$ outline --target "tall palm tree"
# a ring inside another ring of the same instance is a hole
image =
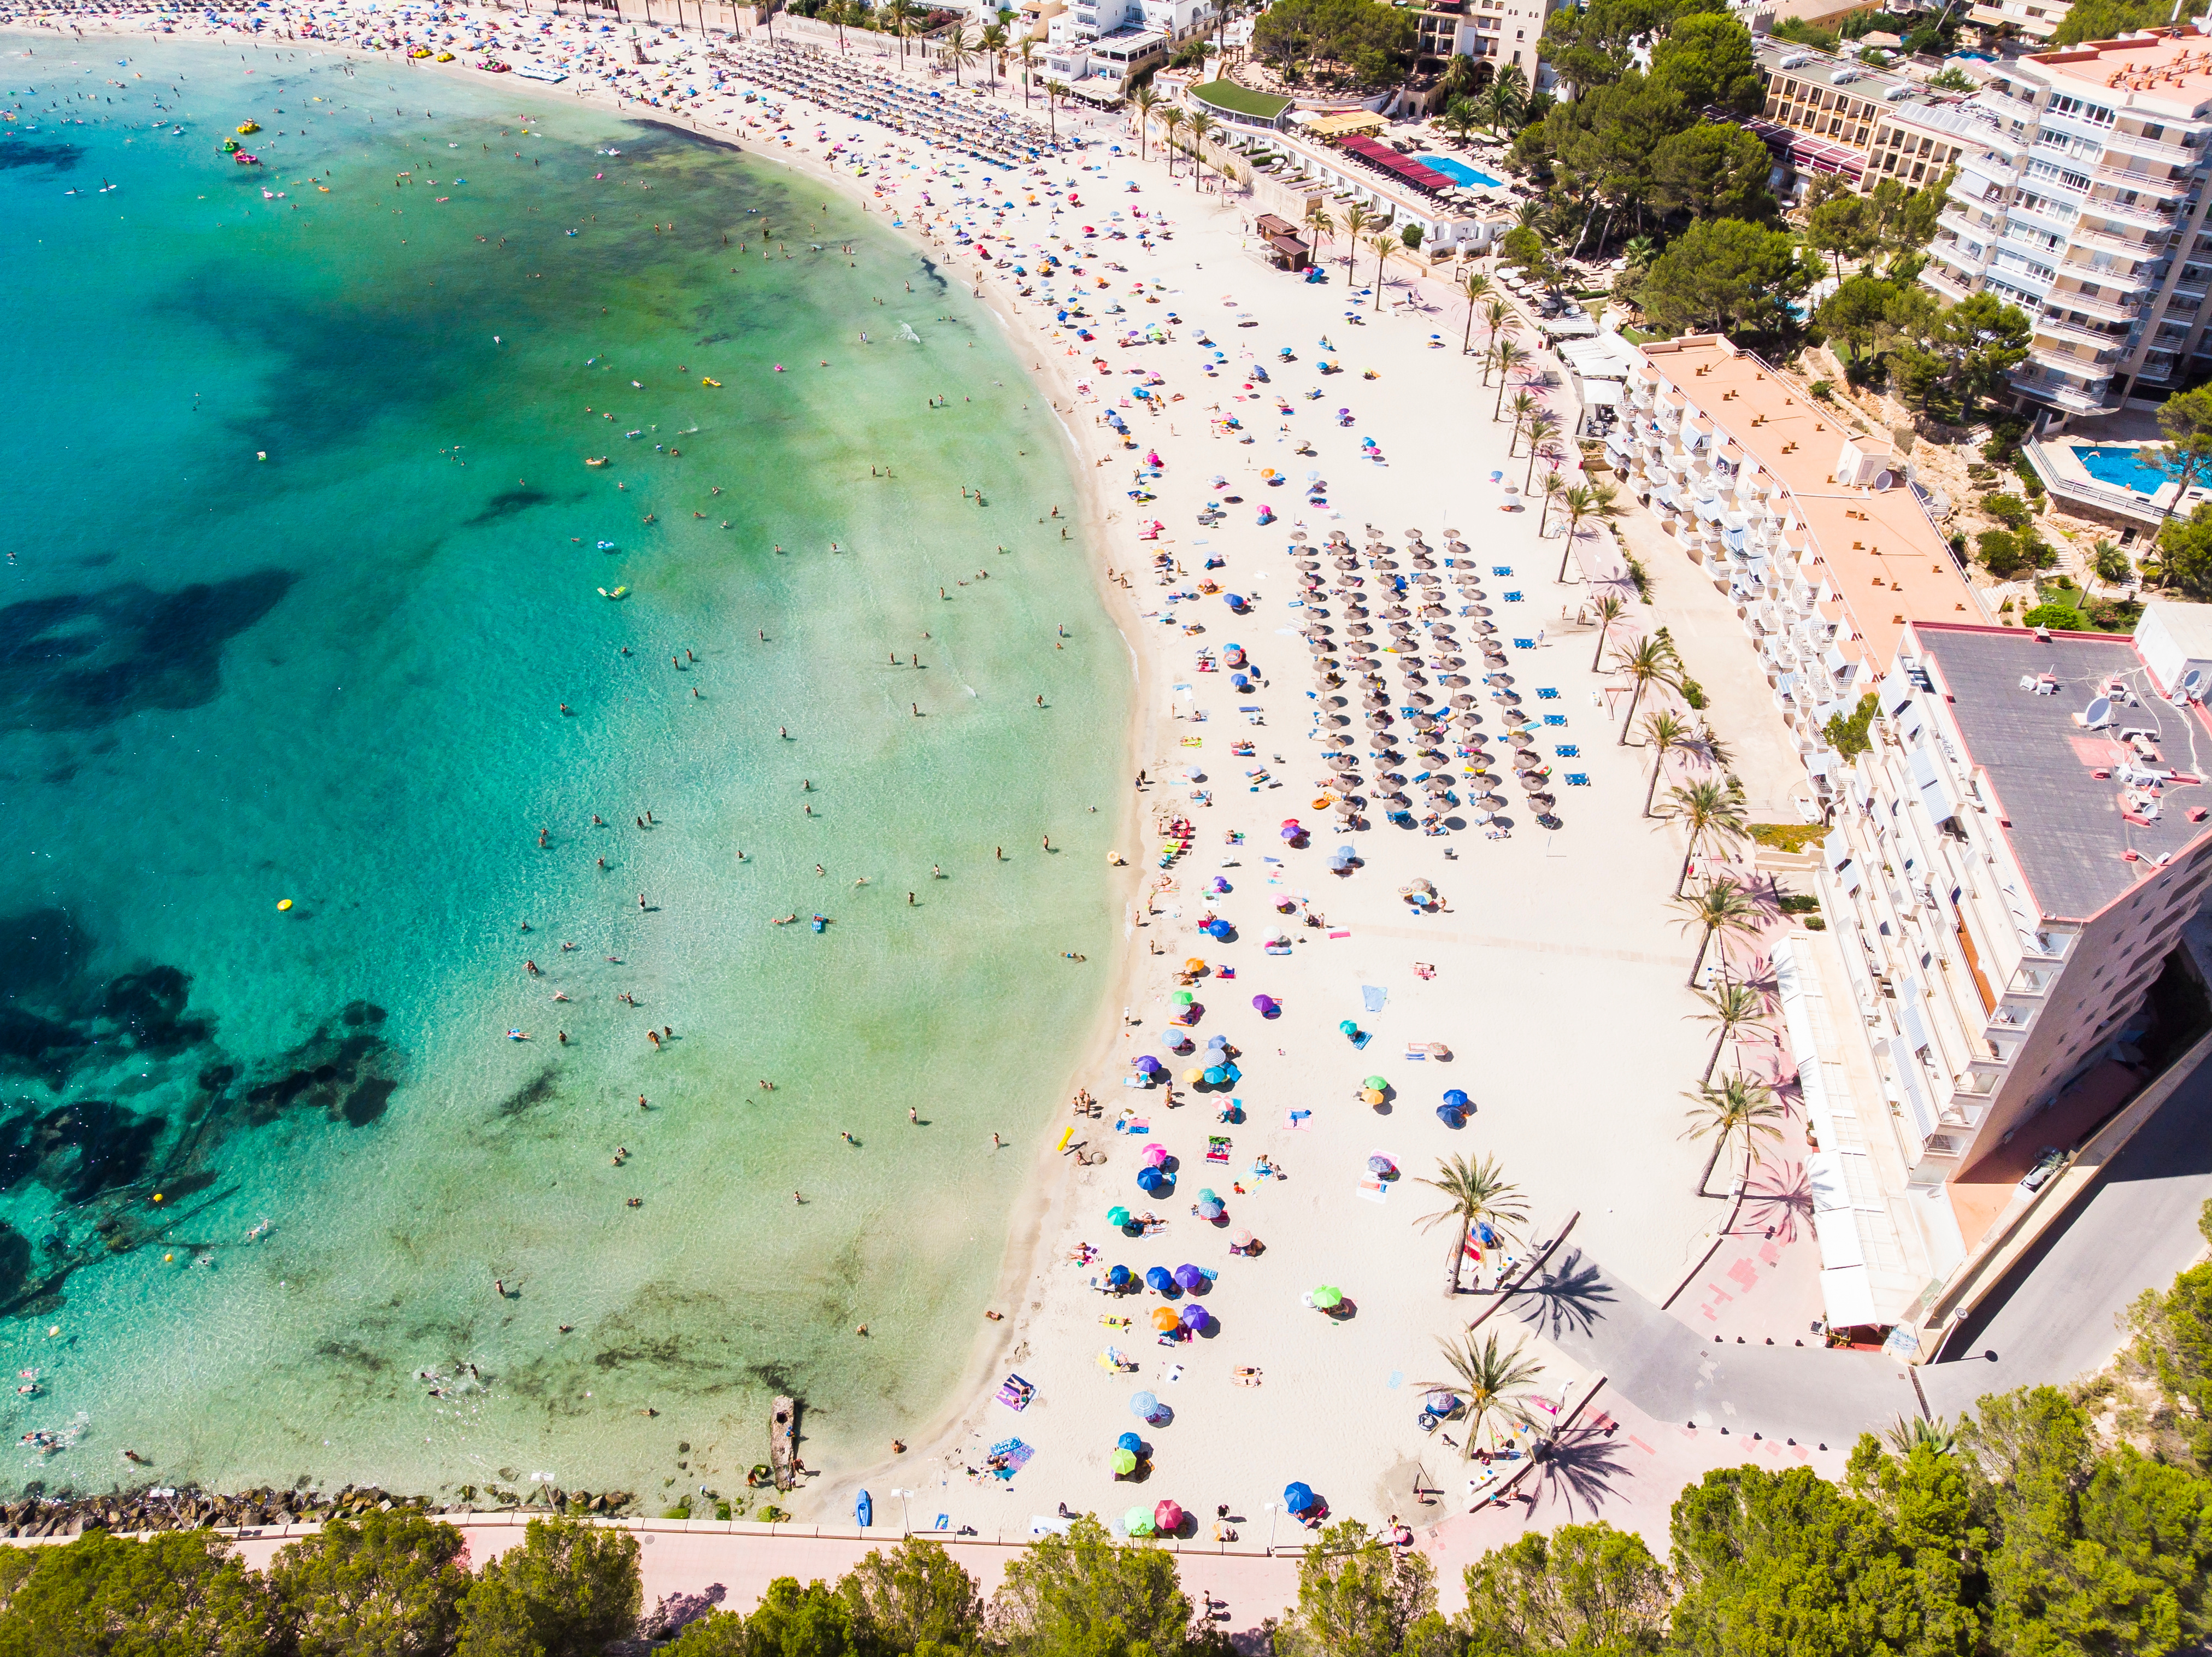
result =
[[[1601,659],[1608,640],[1611,625],[1626,611],[1626,600],[1617,594],[1607,594],[1599,599],[1592,607],[1598,619],[1597,645],[1594,654],[1591,672],[1599,671]],[[1569,508],[1571,537],[1574,508],[1571,502]]]
[[[1523,432],[1528,443],[1528,461],[1523,486],[1524,496],[1533,483],[1534,467],[1540,452],[1562,429],[1561,422],[1555,417],[1540,410],[1532,413],[1523,424]]]
[[[1317,198],[1310,204],[1305,220],[1313,233],[1317,251],[1336,228],[1335,222],[1321,199]]]
[[[1000,62],[1008,44],[1009,34],[1006,24],[994,22],[983,27],[979,34],[978,42],[991,73],[991,86],[994,91]]]
[[[1386,224],[1385,228],[1370,235],[1367,240],[1369,247],[1377,257],[1377,268],[1374,292],[1372,310],[1378,312],[1387,272],[1388,264],[1391,258],[1403,250],[1403,245],[1398,237],[1389,233]]]
[[[1129,101],[1136,114],[1140,148],[1140,160],[1147,154],[1150,119],[1152,109],[1160,102],[1160,94],[1148,82],[1135,90],[1130,96]]]
[[[1645,714],[1642,727],[1646,746],[1654,751],[1652,773],[1642,815],[1647,819],[1652,815],[1651,807],[1658,783],[1663,776],[1668,753],[1689,747],[1696,737],[1689,723],[1669,710]]]
[[[1164,132],[1164,145],[1169,149],[1169,165],[1171,178],[1175,170],[1174,151],[1176,134],[1187,121],[1187,114],[1180,107],[1170,104],[1163,111],[1158,119]]]
[[[1647,688],[1654,684],[1674,687],[1680,684],[1680,662],[1671,643],[1655,636],[1644,638],[1629,649],[1615,650],[1614,664],[1616,670],[1628,674],[1635,685],[1620,739],[1620,745],[1625,746],[1638,702]]]
[[[1610,522],[1620,515],[1616,488],[1608,484],[1576,484],[1562,496],[1562,506],[1568,515],[1567,541],[1557,581],[1565,583],[1577,536],[1582,521]]]
[[[1762,920],[1759,908],[1737,882],[1717,877],[1694,892],[1675,896],[1668,900],[1680,917],[1677,923],[1685,929],[1700,929],[1700,943],[1687,982],[1694,987],[1705,954],[1717,935],[1722,936],[1721,966],[1725,974],[1725,945],[1727,937],[1755,935]]]
[[[1542,1370],[1540,1362],[1523,1356],[1525,1344],[1517,1344],[1510,1351],[1502,1349],[1498,1331],[1492,1330],[1478,1343],[1474,1331],[1465,1332],[1454,1342],[1438,1337],[1451,1378],[1417,1384],[1424,1390],[1449,1390],[1466,1395],[1467,1417],[1462,1447],[1463,1459],[1471,1459],[1486,1424],[1496,1418],[1517,1426],[1528,1419],[1523,1396]]]
[[[920,14],[913,0],[887,0],[884,9],[893,31],[900,40],[902,64],[907,59],[908,44],[913,24]]]
[[[1495,342],[1492,355],[1499,374],[1498,389],[1493,408],[1493,420],[1500,418],[1504,391],[1512,371],[1528,361],[1528,355],[1509,337]]]
[[[1053,138],[1056,143],[1056,118],[1054,114],[1054,100],[1058,97],[1064,97],[1069,89],[1066,83],[1049,77],[1044,84],[1048,107],[1048,126]]]
[[[1509,459],[1517,454],[1520,438],[1525,423],[1542,408],[1540,400],[1533,394],[1524,389],[1515,393],[1511,399],[1504,405],[1504,412],[1511,417],[1512,429],[1509,440]]]
[[[1550,513],[1555,502],[1565,494],[1570,487],[1565,475],[1555,467],[1547,472],[1540,487],[1543,498],[1540,517],[1539,535],[1541,539],[1547,530]]]
[[[1684,888],[1692,863],[1701,849],[1715,842],[1741,840],[1747,832],[1741,792],[1718,781],[1707,780],[1670,789],[1670,801],[1674,807],[1672,816],[1687,835],[1685,862],[1678,878],[1677,894]]]
[[[1489,295],[1492,286],[1492,278],[1487,273],[1470,269],[1462,273],[1460,286],[1468,305],[1466,326],[1463,331],[1462,355],[1470,354],[1472,329],[1479,303]]]
[[[1484,319],[1487,337],[1483,370],[1483,383],[1486,384],[1492,360],[1501,339],[1510,339],[1521,330],[1522,320],[1518,312],[1504,297],[1492,295],[1484,306]]]
[[[1191,113],[1187,124],[1191,136],[1191,152],[1194,157],[1193,174],[1194,188],[1202,188],[1201,169],[1204,163],[1204,150],[1206,139],[1218,125],[1213,117],[1203,111]]]
[[[966,22],[955,21],[940,38],[939,55],[951,64],[955,76],[956,89],[960,84],[960,72],[963,65],[974,62],[977,54],[969,34]]]
[[[1715,1142],[1713,1152],[1697,1185],[1695,1195],[1709,1196],[1706,1187],[1720,1158],[1731,1142],[1741,1142],[1745,1155],[1747,1177],[1756,1137],[1779,1141],[1782,1130],[1776,1124],[1784,1114],[1784,1107],[1774,1100],[1771,1091],[1763,1084],[1739,1075],[1731,1075],[1717,1087],[1709,1082],[1681,1095],[1693,1102],[1689,1127],[1681,1136],[1688,1140],[1711,1136]]]
[[[1708,1085],[1723,1048],[1741,1030],[1755,1027],[1765,1011],[1762,997],[1747,984],[1724,984],[1717,991],[1698,991],[1710,1010],[1691,1017],[1716,1025],[1717,1040],[1699,1086]]]
[[[1445,1195],[1446,1206],[1419,1221],[1424,1230],[1447,1221],[1455,1221],[1457,1234],[1450,1265],[1449,1293],[1459,1293],[1462,1266],[1469,1234],[1476,1226],[1485,1226],[1499,1234],[1512,1235],[1526,1222],[1526,1203],[1517,1187],[1505,1181],[1497,1160],[1486,1156],[1473,1164],[1462,1154],[1438,1160],[1438,1177],[1419,1180]]]
[[[1030,105],[1031,76],[1037,44],[1033,37],[1024,37],[1020,43],[1017,55],[1021,66],[1022,85],[1025,110]]]
[[[1376,220],[1363,203],[1354,202],[1346,208],[1341,226],[1348,240],[1347,262],[1347,283],[1351,276],[1353,259],[1364,231]]]
[[[848,16],[845,0],[827,0],[817,14],[817,20],[830,23],[836,31],[841,52],[845,49],[846,43],[844,32]]]

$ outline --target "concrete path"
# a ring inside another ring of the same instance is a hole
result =
[[[2106,1363],[2123,1342],[2118,1319],[2146,1288],[2164,1288],[2203,1252],[2197,1216],[2212,1193],[2212,1063],[2200,1067],[2130,1142],[2078,1203],[2018,1263],[1946,1346],[1943,1361],[1923,1367],[1920,1378],[1931,1410],[1948,1416],[1970,1409],[1979,1396],[2030,1384],[2063,1385]]]
[[[1504,1312],[1586,1367],[1607,1374],[1608,1390],[1656,1420],[1759,1443],[1772,1440],[1844,1448],[1862,1431],[1880,1429],[1903,1416],[1918,1414],[1917,1400],[1904,1366],[1875,1355],[1832,1352],[1820,1347],[1705,1339],[1621,1282],[1593,1258],[1571,1246],[1562,1249],[1528,1287],[1511,1296]]]

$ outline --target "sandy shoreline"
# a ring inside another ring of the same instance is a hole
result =
[[[1443,1154],[1496,1155],[1527,1194],[1532,1235],[1579,1215],[1566,1254],[1657,1302],[1709,1248],[1715,1209],[1689,1191],[1705,1148],[1682,1143],[1680,1089],[1695,1081],[1709,1045],[1685,984],[1692,950],[1664,906],[1682,850],[1674,830],[1640,816],[1648,777],[1642,750],[1616,742],[1622,702],[1590,667],[1596,639],[1583,619],[1600,538],[1568,556],[1498,483],[1530,475],[1460,341],[1463,313],[1431,283],[1391,281],[1387,315],[1346,279],[1341,243],[1328,250],[1328,283],[1308,286],[1249,253],[1242,204],[1103,144],[1051,164],[1051,183],[1110,161],[1076,219],[1166,210],[1173,239],[1076,244],[1072,265],[1112,260],[1118,301],[1140,279],[1181,319],[1174,341],[1140,357],[1182,401],[1128,424],[1166,463],[1139,509],[1107,491],[1131,456],[1096,421],[1117,388],[1079,389],[1094,356],[1131,362],[1106,319],[1082,356],[991,266],[925,232],[905,173],[858,179],[808,152],[613,96],[532,83],[502,91],[577,98],[766,157],[878,210],[878,186],[895,186],[909,242],[978,294],[1061,417],[1094,582],[1133,660],[1124,761],[1157,781],[1114,807],[1123,868],[1100,871],[1124,905],[1124,929],[1091,1031],[1063,1070],[1060,1096],[1087,1086],[1107,1112],[1074,1131],[1106,1161],[1078,1169],[1054,1148],[1068,1117],[1054,1115],[1006,1230],[993,1308],[949,1399],[908,1435],[908,1452],[819,1478],[793,1506],[834,1525],[864,1487],[888,1526],[887,1490],[914,1486],[913,1519],[1012,1533],[1063,1503],[1109,1516],[1171,1496],[1206,1522],[1226,1508],[1246,1547],[1303,1534],[1268,1510],[1289,1477],[1310,1481],[1342,1516],[1416,1521],[1441,1560],[1511,1538],[1539,1508],[1469,1508],[1468,1471],[1410,1407],[1451,1338],[1489,1303],[1443,1292],[1448,1236],[1417,1228],[1437,1199],[1413,1186]],[[1325,774],[1288,533],[1361,534],[1364,524],[1391,546],[1461,530],[1472,551],[1447,578],[1477,580],[1512,652],[1503,686],[1466,672],[1489,734],[1528,716],[1560,775],[1559,828],[1543,830],[1516,803],[1510,834],[1437,838],[1377,825],[1340,841],[1310,803]],[[1235,969],[1200,978],[1206,1022],[1240,1047],[1242,1123],[1206,1124],[1220,1098],[1122,1091],[1132,1058],[1156,1045],[1183,958]],[[1617,1493],[1571,1488],[1543,1522],[1657,1502],[1735,1447],[1679,1421],[1653,1423],[1604,1391],[1595,1415],[1626,1429]],[[1149,1330],[1100,1330],[1102,1317],[1146,1315],[1159,1300],[1096,1296],[1087,1279],[1115,1260],[1212,1269],[1219,1337],[1155,1350]],[[1186,1166],[1164,1239],[1133,1241],[1104,1230],[1109,1204],[1143,1205],[1129,1181],[1140,1147],[1161,1143]],[[1544,1362],[1538,1406],[1559,1419],[1587,1406],[1602,1381],[1541,1326],[1498,1319]],[[1148,1475],[1130,1484],[1107,1465],[1135,1386],[1159,1391],[1176,1418],[1155,1432]],[[1170,806],[1200,825],[1154,913],[1153,813]],[[1266,1248],[1248,1257],[1177,1206],[1210,1179]],[[1226,627],[1218,597],[1167,603],[1209,556],[1253,606]],[[1235,695],[1184,651],[1241,640],[1260,676]],[[980,1448],[1014,1435],[1037,1455],[1033,1468],[1007,1482],[976,1475]],[[1195,929],[1215,880],[1238,939],[1218,945]],[[1037,1387],[1036,1401],[1002,1417],[992,1388],[1012,1368]],[[1432,1115],[1443,1088],[1473,1093],[1477,1114],[1460,1130]],[[1356,1315],[1324,1319],[1300,1298],[1319,1284],[1340,1285]],[[1321,507],[1267,478],[1262,466],[1328,479]],[[1071,236],[1039,208],[994,242]],[[923,149],[921,142],[825,113],[822,127]],[[1295,853],[1275,839],[1279,820],[1301,816],[1316,832]],[[1391,1080],[1389,1106],[1360,1104],[1357,1085],[1370,1071]],[[1285,914],[1297,947],[1263,955],[1255,944]],[[1136,1370],[1108,1372],[1100,1343],[1125,1343]],[[268,46],[407,60],[317,40]],[[1417,911],[1400,895],[1423,879],[1442,900]],[[1175,581],[1152,584],[1152,551],[1175,554]],[[1615,639],[1669,619],[1638,606]],[[1363,860],[1342,874],[1322,866],[1339,844]],[[1245,1005],[1258,989],[1285,1009],[1273,1021]],[[1223,374],[1200,359],[1199,337],[1218,338]],[[1255,534],[1254,505],[1273,499],[1281,515]],[[1202,508],[1227,496],[1221,521],[1192,533]],[[1141,1134],[1115,1131],[1124,1103],[1146,1123]],[[1365,1179],[1376,1154],[1406,1177]],[[1306,391],[1323,356],[1343,370]],[[1095,1264],[1071,1264],[1078,1243],[1104,1249]],[[1171,526],[1140,550],[1138,521]],[[1256,1154],[1287,1177],[1244,1174]],[[1209,1160],[1217,1129],[1237,1160]]]

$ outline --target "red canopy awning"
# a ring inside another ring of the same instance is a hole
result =
[[[1439,192],[1457,187],[1454,180],[1368,137],[1349,133],[1338,141],[1340,148],[1360,157],[1364,161],[1426,192]]]

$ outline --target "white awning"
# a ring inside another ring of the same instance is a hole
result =
[[[1623,389],[1622,382],[1616,380],[1586,380],[1582,382],[1582,397],[1585,405],[1618,405],[1622,399]]]
[[[1827,1325],[1832,1330],[1872,1325],[1877,1322],[1869,1270],[1863,1265],[1823,1270],[1820,1276]]]
[[[1844,1177],[1837,1154],[1832,1151],[1819,1151],[1808,1154],[1806,1163],[1808,1186],[1816,1215],[1833,1210],[1847,1210],[1850,1203]]]

